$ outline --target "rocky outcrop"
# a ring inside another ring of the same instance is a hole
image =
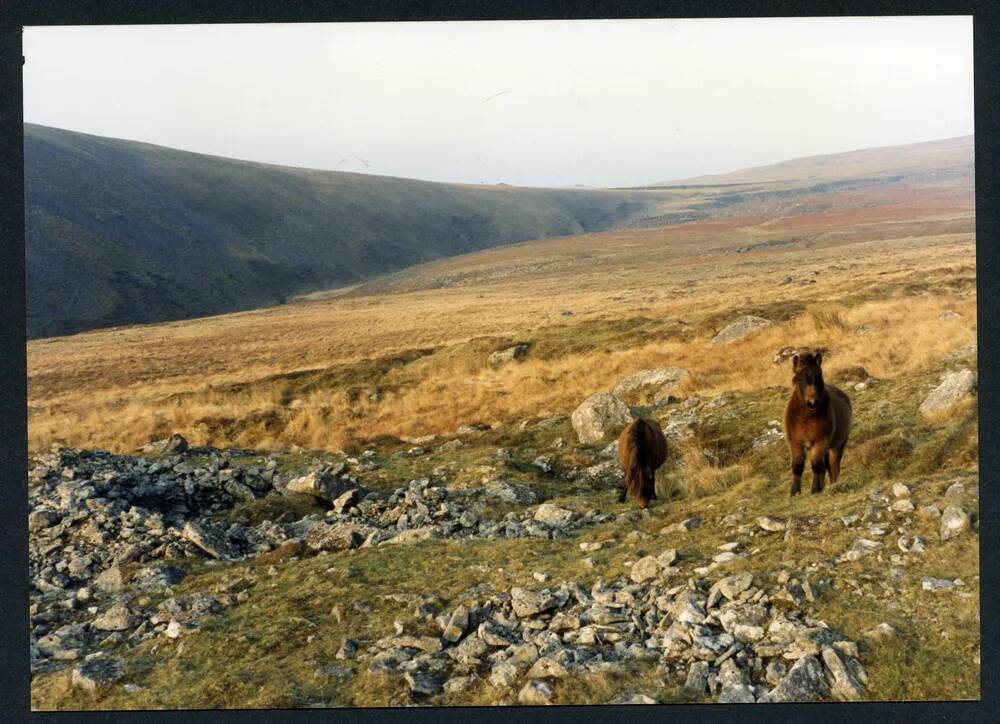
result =
[[[571,423],[581,443],[588,444],[596,443],[617,435],[632,421],[633,417],[627,405],[617,396],[606,393],[596,393],[583,402],[572,414]]]
[[[943,376],[939,385],[932,390],[920,405],[919,412],[925,417],[934,415],[942,412],[964,400],[970,398],[975,390],[976,382],[976,377],[974,372],[968,369],[963,369],[958,371],[948,373]]]
[[[528,344],[518,344],[490,354],[487,361],[489,366],[495,369],[511,362],[517,361],[526,357],[530,348]]]
[[[720,330],[711,340],[712,344],[729,344],[743,339],[757,332],[772,326],[774,324],[769,320],[755,315],[745,315],[732,321]]]
[[[613,395],[623,398],[632,396],[643,397],[657,401],[664,398],[669,392],[674,390],[686,381],[690,375],[686,369],[675,367],[665,367],[667,368],[647,369],[636,373],[618,382],[612,390]]]

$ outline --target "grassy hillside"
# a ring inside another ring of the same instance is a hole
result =
[[[792,624],[836,632],[867,672],[863,700],[976,699],[980,696],[977,400],[974,389],[934,416],[918,409],[945,374],[975,370],[977,336],[974,196],[967,178],[826,192],[729,208],[725,216],[656,228],[633,228],[503,246],[424,264],[340,296],[206,318],[93,332],[29,342],[29,442],[31,454],[33,705],[36,709],[90,709],[514,704],[531,681],[544,681],[554,704],[607,703],[637,694],[657,703],[718,700],[720,687],[698,683],[692,648],[667,646],[687,596],[706,597],[722,576],[750,573],[753,595],[771,607],[768,638],[728,659],[766,689],[811,649],[807,639],[777,649],[766,642]],[[788,496],[788,453],[779,428],[791,367],[779,353],[789,346],[825,346],[824,373],[853,398],[854,420],[841,479],[820,495]],[[643,370],[680,366],[689,374],[667,393],[621,392],[633,412],[659,420],[670,433],[670,456],[658,479],[660,497],[645,516],[615,498],[619,467],[605,445],[581,443],[569,417],[580,402]],[[553,591],[571,583],[637,616],[624,622],[597,605],[578,623],[608,621],[615,636],[586,643],[550,614],[524,621],[505,613],[516,588]],[[387,499],[344,511],[279,491],[277,484],[311,471],[346,468],[348,476]],[[188,515],[213,522],[242,557],[210,562],[181,532]],[[197,446],[179,456],[121,456],[114,470],[106,453],[49,452],[54,445],[125,452],[176,431]],[[356,523],[370,536],[356,549],[313,551],[298,538]],[[72,674],[93,653],[121,666],[117,678],[89,692]],[[444,642],[436,617],[462,606],[478,611],[462,643]],[[719,330],[748,313],[772,324],[731,344],[712,343]],[[634,566],[674,549],[678,561],[654,580],[635,585]],[[555,533],[537,527],[539,496],[574,515]],[[144,573],[168,563],[185,574],[175,585],[148,588]],[[565,663],[565,675],[531,675],[542,654]],[[520,342],[528,353],[504,364],[490,364],[491,354]],[[950,509],[968,516],[958,536],[942,527]],[[721,685],[728,664],[699,653]],[[121,566],[122,584],[97,578],[108,565]],[[487,638],[494,642],[467,662],[460,657]],[[427,517],[452,532],[427,535]],[[702,621],[714,638],[718,607]],[[478,625],[499,626],[510,647]]]
[[[297,293],[349,284],[421,262],[513,242],[610,228],[644,212],[662,193],[463,186],[366,175],[281,167],[184,152],[147,144],[99,137],[28,124],[25,128],[28,330],[31,338],[58,335],[99,327],[187,318],[276,304]]]

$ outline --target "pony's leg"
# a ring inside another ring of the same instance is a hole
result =
[[[658,498],[656,491],[656,486],[655,471],[652,471],[650,478],[650,488],[649,486],[650,495],[649,496],[651,500],[657,500]]]
[[[801,490],[801,480],[805,465],[805,457],[804,453],[801,449],[797,448],[792,451],[791,467],[793,476],[790,493],[791,496],[797,495]]]
[[[618,503],[625,503],[627,494],[627,487],[623,484],[619,492],[618,499]]]
[[[814,444],[810,451],[809,457],[811,469],[813,474],[811,489],[811,493],[819,493],[823,491],[824,487],[824,477],[827,466],[827,449],[824,445]]]
[[[843,448],[831,448],[827,454],[827,463],[830,475],[830,484],[836,484],[839,477]]]

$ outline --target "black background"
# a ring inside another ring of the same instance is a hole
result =
[[[991,421],[998,413],[998,366],[992,363],[990,340],[1000,340],[997,287],[1000,276],[1000,258],[995,175],[1000,104],[997,79],[1000,2],[866,2],[790,0],[585,2],[507,0],[431,1],[353,0],[347,2],[235,0],[0,0],[0,721],[120,721],[219,722],[239,721],[444,722],[542,721],[593,724],[600,722],[714,722],[827,721],[831,722],[1000,721],[997,680],[998,630],[997,620],[998,522],[997,464],[1000,459],[1000,434]],[[56,713],[31,713],[29,704],[26,407],[23,171],[21,80],[21,26],[31,25],[128,24],[594,18],[885,15],[974,15],[980,452],[981,586],[981,702],[736,705],[714,705],[383,709]]]

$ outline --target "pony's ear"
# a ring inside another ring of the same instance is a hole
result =
[[[822,362],[822,351],[817,351],[814,356],[815,362],[817,366],[821,366]]]
[[[792,356],[792,362],[793,370],[797,370],[799,368],[800,362],[800,358],[798,354],[796,354]]]

